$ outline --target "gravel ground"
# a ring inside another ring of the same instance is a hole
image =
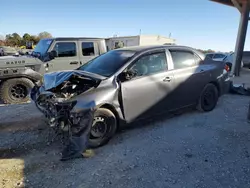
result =
[[[95,156],[88,159],[78,159],[66,162],[59,162],[61,146],[60,141],[56,140],[48,146],[49,132],[43,124],[41,115],[32,104],[2,107],[0,116],[1,120],[0,129],[0,187],[53,187],[75,187],[112,187],[116,188],[135,187],[169,187],[174,188],[185,187],[190,188],[199,187],[227,187],[237,187],[241,188],[250,187],[250,126],[246,121],[247,105],[249,101],[248,97],[232,95],[225,95],[220,100],[216,109],[208,113],[188,112],[169,119],[160,118],[156,121],[137,123],[134,127],[122,131],[104,147],[95,150]],[[16,114],[12,113],[15,109]]]

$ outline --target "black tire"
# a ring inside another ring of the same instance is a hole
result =
[[[216,107],[218,100],[219,96],[217,87],[214,84],[210,83],[204,87],[204,88],[200,96],[199,101],[197,107],[198,110],[202,112],[207,112],[211,111]]]
[[[7,104],[15,104],[24,103],[28,101],[29,101],[29,93],[30,89],[34,87],[34,83],[29,79],[25,78],[16,78],[14,79],[10,79],[3,82],[0,87],[0,97],[3,102]],[[15,92],[16,91],[18,92]],[[18,94],[15,94],[16,93]]]
[[[94,148],[96,148],[104,145],[108,143],[111,138],[115,135],[117,128],[117,120],[115,116],[110,110],[104,108],[101,108],[97,109],[94,115],[94,120],[91,131],[89,139],[89,147]],[[101,128],[102,132],[99,136],[98,134],[98,131],[96,132],[97,127],[95,126],[99,126]],[[96,123],[100,123],[99,125]]]

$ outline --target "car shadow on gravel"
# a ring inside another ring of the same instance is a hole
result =
[[[165,122],[170,119],[180,116],[187,113],[194,113],[198,111],[193,107],[185,107],[187,108],[179,109],[179,110],[168,113],[165,113],[157,115],[151,118],[143,119],[127,124],[123,126],[118,130],[118,134],[125,131],[136,130],[134,129],[139,129],[143,130],[143,128],[149,129],[147,128],[155,127],[156,124],[161,122]]]

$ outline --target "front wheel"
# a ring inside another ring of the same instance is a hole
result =
[[[3,82],[0,88],[0,93],[1,99],[4,103],[11,104],[25,103],[25,102],[29,101],[29,90],[34,87],[34,83],[30,80],[26,78],[18,78],[14,79],[10,79]]]
[[[101,108],[97,109],[94,115],[94,120],[92,126],[92,128],[90,134],[89,142],[89,146],[93,148],[99,147],[106,144],[114,135],[117,129],[117,121],[115,115],[109,110],[104,108]]]
[[[198,110],[204,112],[212,111],[216,106],[218,101],[219,96],[218,94],[218,90],[216,86],[214,84],[210,83],[204,87],[204,88],[200,96],[199,101],[197,107]]]

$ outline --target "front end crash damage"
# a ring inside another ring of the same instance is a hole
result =
[[[80,71],[65,71],[61,72],[57,72],[44,75],[44,80],[39,82],[31,91],[31,98],[35,103],[37,107],[45,116],[50,127],[54,128],[57,133],[67,132],[71,135],[77,135],[84,130],[85,125],[82,125],[83,119],[87,117],[86,114],[94,110],[94,104],[88,104],[88,107],[84,108],[84,106],[81,111],[73,112],[71,111],[73,107],[77,104],[77,100],[74,100],[74,97],[85,92],[95,88],[99,85],[100,79],[91,77]]]

